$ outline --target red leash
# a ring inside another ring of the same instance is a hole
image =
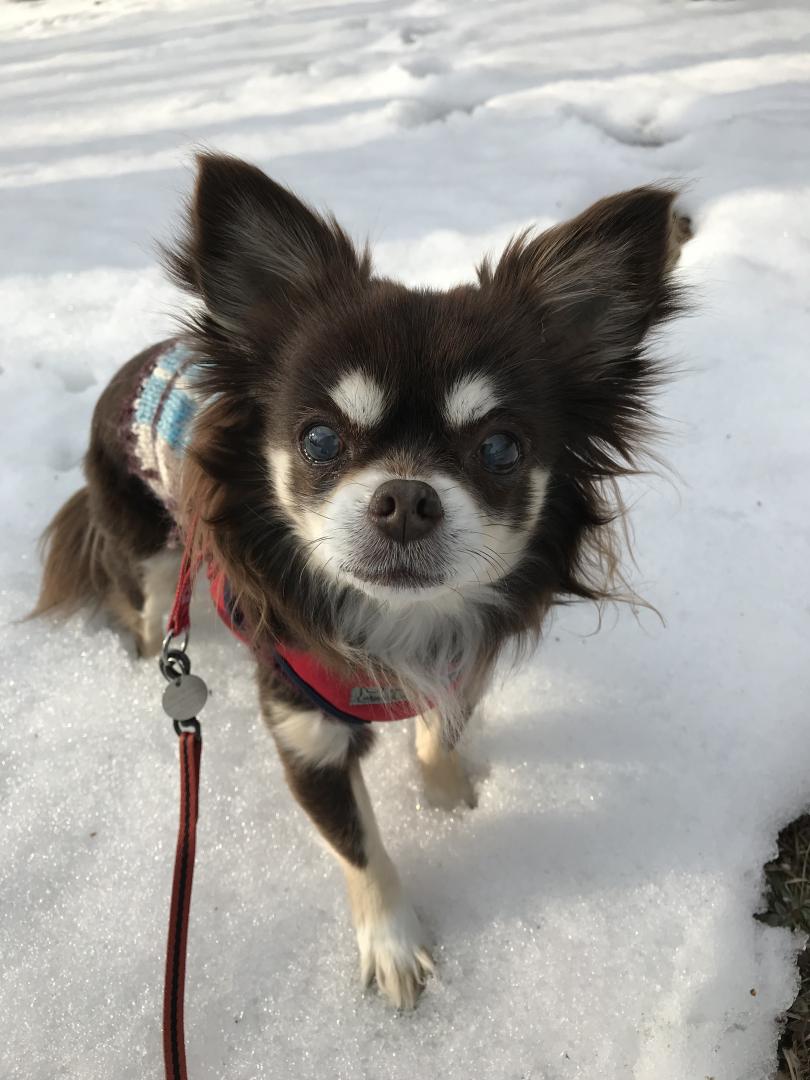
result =
[[[191,731],[179,736],[180,760],[180,817],[175,862],[168,936],[163,1009],[163,1043],[166,1080],[187,1080],[184,1028],[184,999],[186,955],[189,913],[194,864],[198,802],[199,772],[202,743],[201,737]]]
[[[180,811],[168,934],[163,1007],[163,1043],[166,1080],[187,1080],[184,1025],[184,997],[187,939],[195,853],[202,735],[197,715],[205,703],[208,694],[204,682],[190,673],[191,665],[186,652],[190,622],[189,609],[194,580],[202,559],[192,554],[194,529],[192,525],[184,555],[159,667],[169,684],[163,693],[163,708],[173,720],[179,739],[180,783]],[[172,648],[172,640],[183,635],[180,648]]]

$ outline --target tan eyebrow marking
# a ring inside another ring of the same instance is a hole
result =
[[[460,427],[478,420],[500,405],[501,401],[492,382],[487,376],[480,374],[471,374],[462,377],[452,386],[445,400],[443,414],[448,424],[454,427]]]
[[[344,415],[355,424],[361,427],[372,427],[380,422],[385,412],[385,392],[373,378],[360,370],[356,369],[343,375],[337,384],[329,392],[332,399]]]

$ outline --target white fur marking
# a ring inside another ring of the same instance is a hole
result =
[[[296,515],[296,507],[291,493],[289,480],[290,474],[290,455],[286,450],[278,449],[269,449],[268,456],[272,480],[277,498],[281,504],[294,519]]]
[[[350,421],[360,427],[368,428],[378,424],[384,416],[385,406],[385,394],[381,387],[369,376],[359,370],[353,370],[343,376],[335,387],[330,392],[330,396],[341,411]]]
[[[544,503],[550,474],[548,470],[540,468],[533,468],[530,473],[530,480],[532,492],[531,507],[527,528],[530,536],[540,519]]]
[[[325,717],[317,710],[283,710],[274,704],[272,708],[274,716],[273,733],[285,750],[292,753],[308,764],[318,766],[339,764],[343,762],[351,742],[351,731],[347,725]]]
[[[545,478],[543,469],[531,478],[532,500],[521,526],[487,518],[485,509],[464,486],[447,474],[427,473],[419,477],[432,485],[441,498],[445,515],[435,537],[436,562],[442,564],[442,581],[422,588],[396,588],[368,581],[352,573],[358,534],[366,526],[367,505],[378,485],[391,478],[391,473],[371,466],[348,476],[315,511],[303,507],[293,516],[299,536],[306,543],[310,564],[319,567],[336,586],[352,585],[354,594],[341,604],[337,622],[344,653],[349,663],[379,665],[396,672],[411,701],[437,704],[448,732],[454,729],[462,714],[459,695],[447,676],[452,668],[464,682],[478,658],[485,629],[485,610],[508,602],[508,598],[492,586],[520,563],[540,512]]]
[[[458,687],[472,676],[484,640],[486,611],[508,603],[508,596],[492,587],[519,564],[542,515],[548,471],[532,468],[528,481],[531,500],[521,522],[517,525],[491,518],[467,487],[446,473],[425,473],[417,477],[433,485],[441,499],[445,515],[435,537],[436,562],[442,564],[442,580],[426,587],[398,588],[368,581],[353,574],[358,538],[366,527],[368,503],[381,483],[394,477],[390,471],[372,467],[349,474],[317,508],[297,504],[291,485],[288,452],[269,449],[268,460],[276,495],[306,547],[308,565],[319,568],[336,591],[324,599],[344,598],[335,615],[340,644],[347,663],[393,670],[412,701],[438,705],[446,731],[453,732],[463,713]],[[455,670],[460,684],[450,684],[448,671]],[[352,586],[351,595],[344,596],[341,586]]]
[[[468,375],[459,379],[449,391],[445,400],[443,414],[448,424],[454,427],[463,427],[480,419],[499,405],[500,400],[491,381],[484,375]]]

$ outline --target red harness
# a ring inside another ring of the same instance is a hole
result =
[[[280,642],[258,647],[253,643],[250,631],[232,593],[223,571],[209,562],[208,573],[211,595],[218,614],[234,635],[253,649],[260,661],[274,664],[287,680],[317,708],[333,718],[352,725],[361,725],[371,722],[407,719],[418,714],[422,709],[407,699],[400,687],[381,685],[370,672],[360,668],[354,669],[346,679],[325,666],[313,655]],[[174,638],[187,633],[190,624],[189,607],[194,580],[203,560],[189,555],[194,530],[185,551],[174,602],[168,625],[169,634]]]
[[[262,661],[273,663],[292,685],[311,701],[314,706],[334,718],[353,725],[360,725],[370,722],[406,719],[417,715],[421,710],[409,700],[400,688],[380,685],[373,675],[359,668],[353,670],[349,678],[343,678],[325,666],[311,653],[277,642],[270,647],[256,648],[252,643],[243,615],[235,601],[224,573],[213,565],[208,570],[211,595],[220,618],[239,639],[252,647]]]

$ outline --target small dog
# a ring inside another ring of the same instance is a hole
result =
[[[653,429],[650,399],[664,372],[643,347],[649,331],[680,308],[671,273],[689,231],[670,190],[647,186],[601,200],[574,219],[540,234],[514,237],[496,263],[482,262],[477,282],[442,291],[408,288],[374,274],[368,250],[357,250],[335,220],[316,213],[256,168],[228,156],[202,155],[184,236],[165,257],[176,279],[196,298],[182,336],[139,354],[119,371],[97,403],[85,465],[87,484],[58,513],[46,532],[47,559],[37,613],[98,603],[134,634],[141,655],[158,653],[177,571],[180,538],[207,559],[221,614],[256,650],[261,711],[272,732],[290,788],[338,858],[346,877],[365,983],[373,980],[397,1007],[412,1007],[432,967],[429,943],[380,837],[359,764],[374,742],[369,720],[416,715],[416,748],[428,796],[441,806],[475,805],[475,793],[455,746],[505,644],[533,642],[552,606],[570,596],[603,601],[619,581],[613,524],[622,512],[615,480],[633,469]]]

